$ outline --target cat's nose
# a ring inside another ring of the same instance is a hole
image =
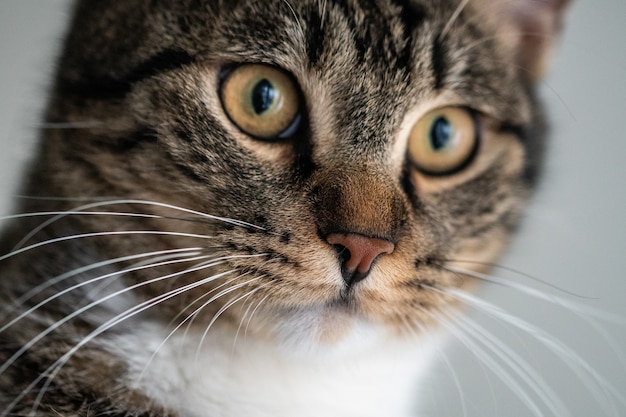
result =
[[[391,254],[395,248],[395,244],[388,240],[369,237],[360,234],[350,233],[331,233],[326,238],[327,242],[335,247],[339,255],[342,262],[342,273],[344,280],[348,285],[352,285],[362,280],[368,275],[375,260],[382,254]]]

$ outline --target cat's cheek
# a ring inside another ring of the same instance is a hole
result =
[[[475,239],[469,239],[456,251],[450,256],[451,262],[447,262],[445,266],[460,267],[479,273],[485,273],[490,269],[490,265],[499,258],[506,247],[506,245],[511,238],[511,231],[504,227],[492,230],[487,238],[483,237]],[[461,262],[465,260],[472,260],[468,263]],[[467,280],[472,281],[468,276]]]

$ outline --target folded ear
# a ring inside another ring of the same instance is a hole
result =
[[[495,7],[500,18],[504,17],[504,22],[508,30],[512,28],[515,35],[515,45],[518,64],[528,75],[531,81],[536,81],[543,76],[547,67],[549,57],[560,32],[564,11],[570,0],[481,0],[486,7]]]

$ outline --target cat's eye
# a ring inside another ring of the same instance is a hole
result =
[[[287,138],[295,133],[301,120],[300,109],[300,98],[298,86],[292,78],[284,72],[272,66],[256,64],[238,66],[227,74],[220,87],[220,97],[224,110],[232,122],[245,133],[256,138],[266,140],[273,140]]]
[[[467,165],[476,153],[479,140],[479,133],[475,116],[470,110],[460,107],[443,107],[430,112],[420,119],[413,127],[410,133],[408,148],[409,158],[416,168],[426,174],[435,175],[446,175],[454,173]]]

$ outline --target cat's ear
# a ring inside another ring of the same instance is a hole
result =
[[[514,46],[517,54],[517,63],[532,81],[536,81],[544,75],[553,48],[561,30],[563,14],[570,0],[482,0],[484,4],[489,3],[496,7],[500,19],[504,17],[501,22],[505,24],[507,31],[512,30]]]

